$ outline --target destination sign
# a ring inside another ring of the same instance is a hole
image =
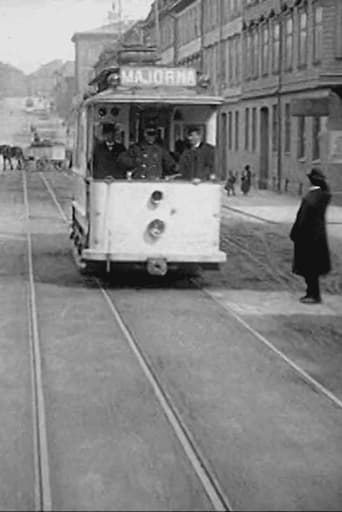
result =
[[[195,68],[177,67],[135,67],[123,66],[120,69],[121,80],[120,78],[121,85],[126,86],[146,86],[151,87],[156,86],[179,87],[195,87],[197,84],[197,76]]]

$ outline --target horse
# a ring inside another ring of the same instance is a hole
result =
[[[11,146],[7,145],[0,145],[0,154],[2,155],[3,159],[3,170],[6,170],[7,166],[7,162],[9,163],[11,171],[13,168],[12,155]]]
[[[11,157],[16,159],[17,163],[17,168],[18,170],[22,170],[24,167],[24,155],[23,150],[21,147],[17,146],[12,146],[11,149]]]

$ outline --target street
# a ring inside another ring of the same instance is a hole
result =
[[[0,7],[0,375],[0,511],[121,511],[310,512],[342,510],[342,0],[126,0],[2,0]]]
[[[156,280],[140,272],[100,277],[80,275],[73,262],[65,219],[70,219],[70,174],[66,172],[4,171],[0,177],[1,342],[1,377],[4,391],[1,395],[0,482],[0,509],[39,510],[37,502],[37,466],[43,465],[43,509],[70,510],[340,510],[342,505],[342,464],[341,287],[335,273],[324,282],[324,303],[311,308],[297,302],[303,283],[290,274],[291,246],[288,241],[288,225],[257,222],[226,208],[221,229],[221,245],[229,258],[219,271],[203,272],[196,280],[171,275]],[[331,240],[336,265],[340,265],[338,258],[339,240]],[[60,210],[56,207],[46,183],[55,194]],[[16,120],[13,141],[21,123]]]

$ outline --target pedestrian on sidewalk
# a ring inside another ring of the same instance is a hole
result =
[[[231,169],[230,171],[229,169],[228,177],[224,188],[227,192],[227,196],[231,196],[230,195],[231,192],[234,197],[236,195],[235,190],[235,185],[237,177],[236,176]]]
[[[319,169],[313,168],[307,176],[311,184],[309,191],[303,198],[294,223],[289,236],[294,243],[293,273],[303,276],[307,285],[306,295],[300,299],[300,302],[307,304],[316,304],[321,302],[321,298],[319,280],[319,276],[328,274],[331,269],[330,255],[327,237],[325,216],[328,205],[331,200],[331,194],[324,175]]]
[[[244,195],[247,195],[249,193],[251,185],[251,173],[250,166],[248,165],[246,165],[241,175],[241,191],[242,191]]]

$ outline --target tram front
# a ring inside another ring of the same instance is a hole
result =
[[[216,142],[217,110],[223,100],[207,94],[194,69],[155,66],[124,66],[108,73],[102,90],[84,102],[79,111],[75,168],[75,198],[73,202],[73,237],[78,263],[83,267],[92,261],[105,261],[108,270],[115,264],[145,265],[150,274],[164,275],[170,267],[178,267],[193,264],[214,267],[225,260],[225,254],[219,250],[220,212],[220,186],[217,181]]]

